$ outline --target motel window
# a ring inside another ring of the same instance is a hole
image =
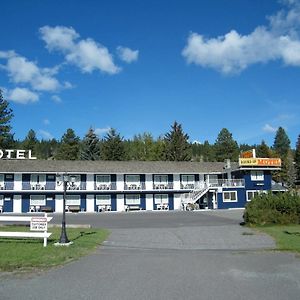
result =
[[[168,175],[154,175],[154,183],[157,184],[167,184],[168,182]]]
[[[223,194],[223,202],[237,202],[237,192],[235,191],[224,191]]]
[[[97,174],[96,179],[97,184],[110,184],[111,180],[111,176],[109,175],[98,175]]]
[[[135,184],[140,183],[140,176],[138,175],[126,175],[126,182],[130,184]]]
[[[195,181],[195,176],[193,175],[182,175],[182,183],[187,184],[193,184]]]
[[[46,204],[46,200],[44,195],[31,195],[30,198],[30,205],[33,206],[45,206]]]
[[[32,174],[31,176],[31,180],[30,180],[32,184],[45,184],[46,182],[46,175],[44,174]]]
[[[140,196],[138,195],[126,195],[126,205],[140,205],[141,201],[140,200]]]
[[[2,195],[0,195],[0,206],[1,206],[5,205],[3,204],[4,200],[4,196]]]
[[[164,204],[168,204],[168,195],[166,194],[155,194],[154,199],[155,204],[159,204],[163,205]]]
[[[111,205],[111,196],[109,195],[97,195],[96,198],[96,205]]]
[[[267,193],[267,191],[257,190],[253,190],[251,191],[247,191],[246,193],[246,197],[247,201],[251,201],[254,197],[262,193]]]
[[[69,206],[75,205],[79,205],[81,204],[80,201],[80,196],[78,195],[67,195],[66,198],[66,205]]]
[[[264,175],[263,171],[251,171],[251,180],[254,181],[263,181],[264,179]]]

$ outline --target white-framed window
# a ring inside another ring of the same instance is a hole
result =
[[[96,183],[99,184],[110,184],[111,182],[111,176],[109,175],[96,175]]]
[[[30,205],[33,206],[45,206],[46,204],[46,199],[44,195],[31,195],[30,198]]]
[[[154,183],[157,184],[168,184],[168,175],[154,175]]]
[[[193,175],[182,175],[181,177],[183,185],[184,184],[194,184],[195,180],[195,176]]]
[[[126,183],[129,184],[139,184],[140,182],[140,175],[126,175]]]
[[[45,185],[46,183],[46,175],[44,174],[31,174],[31,176],[30,183],[33,184],[38,184]]]
[[[72,190],[76,190],[80,189],[81,177],[81,175],[75,175],[71,174],[73,175],[69,175],[69,181],[67,183],[67,189]]]
[[[126,205],[139,205],[141,204],[140,195],[130,194],[131,195],[126,195],[125,199]]]
[[[3,206],[4,204],[4,196],[2,195],[0,195],[0,206]]]
[[[80,201],[81,203],[80,199],[80,195],[66,195],[66,204],[67,206],[72,205],[79,205],[81,204]]]
[[[218,182],[218,175],[214,174],[211,174],[207,175],[208,182],[212,184],[217,184]]]
[[[168,204],[168,195],[166,194],[155,194],[154,197],[154,203],[157,204],[163,205]]]
[[[223,202],[236,202],[238,201],[237,192],[238,191],[223,191]]]
[[[262,171],[251,171],[250,176],[251,174],[251,180],[254,181],[263,181],[264,179],[264,172]]]
[[[111,205],[111,196],[109,195],[96,195],[96,205]]]
[[[267,193],[267,191],[257,190],[248,190],[250,191],[246,191],[246,199],[247,201],[251,201],[253,198],[259,194],[263,193]]]

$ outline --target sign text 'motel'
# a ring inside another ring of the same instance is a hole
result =
[[[36,157],[33,157],[32,154],[32,150],[24,150],[16,149],[18,150],[12,149],[0,149],[0,159],[36,159]]]

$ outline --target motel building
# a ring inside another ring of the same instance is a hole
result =
[[[181,162],[159,161],[78,161],[38,160],[33,157],[30,151],[20,150],[0,150],[0,213],[56,212],[60,214],[63,210],[64,189],[66,193],[66,211],[73,212],[99,213],[106,211],[121,211],[142,210],[150,211],[161,210],[179,210],[195,208],[200,209],[219,209],[242,208],[258,193],[272,191],[271,171],[280,169],[281,163],[280,159],[272,158],[255,158],[255,150],[242,153],[238,163],[223,162]],[[62,177],[67,174],[68,181],[64,183]]]

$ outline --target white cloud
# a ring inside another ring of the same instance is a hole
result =
[[[50,123],[51,122],[47,119],[44,119],[43,122],[45,125],[49,125]]]
[[[53,139],[53,135],[47,131],[40,129],[38,132],[40,136],[44,139],[49,140]]]
[[[57,95],[52,95],[51,98],[54,102],[59,103],[61,103],[62,102],[61,98]]]
[[[18,103],[23,104],[27,104],[29,103],[36,102],[39,100],[39,96],[38,94],[33,92],[26,88],[21,88],[17,87],[12,90],[6,90],[6,93],[5,93],[8,100]]]
[[[108,126],[104,128],[96,128],[94,131],[96,135],[100,136],[104,134],[105,134],[111,130],[111,127]]]
[[[117,74],[121,69],[113,62],[113,56],[109,52],[107,48],[90,38],[86,39],[79,39],[79,35],[73,28],[69,28],[62,26],[51,27],[49,26],[40,27],[40,32],[42,40],[44,40],[47,48],[51,51],[55,50],[64,54],[67,62],[80,68],[83,73],[90,73],[97,70],[110,74]]]
[[[139,52],[138,50],[133,50],[129,48],[120,46],[118,48],[117,46],[117,51],[119,58],[127,63],[131,63],[138,60]]]
[[[281,60],[287,65],[300,66],[300,40],[298,33],[300,26],[300,10],[298,4],[292,4],[292,7],[286,12],[281,10],[277,15],[268,17],[269,23],[268,27],[261,26],[257,27],[253,32],[247,35],[240,35],[237,31],[233,30],[222,36],[215,38],[206,38],[202,35],[195,33],[190,34],[186,45],[182,53],[188,63],[193,63],[201,66],[215,69],[225,74],[236,73],[240,72],[252,64],[261,63],[265,63],[274,60]]]
[[[274,133],[276,132],[278,128],[274,127],[269,124],[265,124],[263,128],[261,129],[265,132],[270,133]]]

